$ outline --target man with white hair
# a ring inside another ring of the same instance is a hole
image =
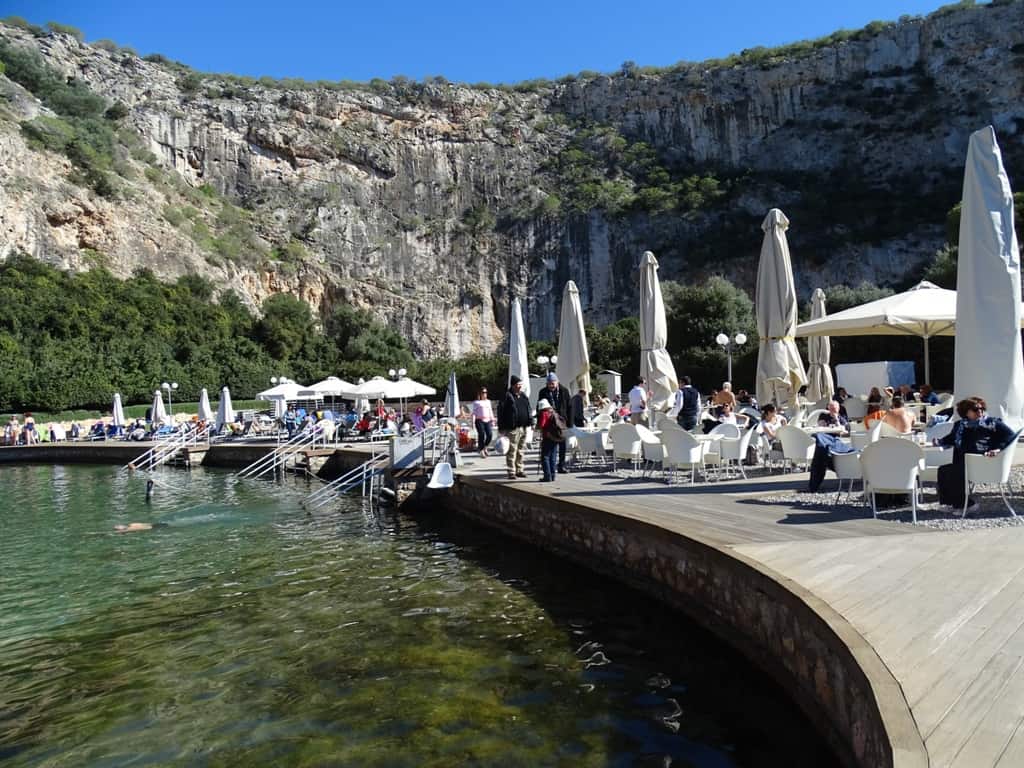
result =
[[[737,403],[735,395],[732,391],[731,382],[724,380],[721,390],[718,391],[713,402],[714,405],[718,406],[728,404],[732,406],[735,410]]]

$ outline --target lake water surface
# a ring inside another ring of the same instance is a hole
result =
[[[144,502],[144,480],[107,467],[0,467],[0,763],[12,766],[262,765],[513,766],[815,766],[835,763],[813,729],[774,685],[728,648],[681,616],[627,588],[491,532],[434,516],[421,520],[367,508],[358,497],[308,517],[299,504],[310,488],[303,482],[236,482],[228,473],[202,470],[161,472],[152,503]],[[150,531],[116,535],[113,525],[134,521],[167,523]]]

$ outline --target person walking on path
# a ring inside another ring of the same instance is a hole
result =
[[[547,385],[539,392],[537,404],[539,409],[541,400],[546,400],[555,412],[561,416],[565,424],[570,424],[570,410],[571,396],[567,388],[560,384],[556,372],[548,372],[547,377]],[[558,452],[557,473],[566,473],[566,442],[558,442]]]
[[[526,478],[524,466],[527,429],[532,425],[532,413],[528,397],[522,390],[522,383],[519,377],[511,376],[510,385],[498,413],[498,428],[509,438],[509,447],[506,457],[506,462],[509,479]]]
[[[491,403],[488,397],[487,389],[483,388],[478,391],[477,398],[472,405],[472,411],[478,439],[478,450],[481,456],[485,458],[488,456],[488,447],[492,439],[492,424],[494,420]]]

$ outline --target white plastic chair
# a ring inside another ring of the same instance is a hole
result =
[[[832,454],[833,466],[838,483],[837,494],[835,502],[838,505],[842,491],[843,480],[848,480],[847,495],[847,501],[852,494],[853,483],[857,480],[863,480],[863,475],[859,452]]]
[[[777,437],[783,447],[783,458],[794,468],[800,464],[808,464],[812,460],[816,445],[814,438],[797,427],[787,424],[778,430]]]
[[[946,421],[937,423],[926,429],[925,433],[927,441],[930,443],[935,440],[940,439],[948,435],[953,429],[955,422],[951,421]]]
[[[818,426],[818,420],[820,416],[828,413],[827,409],[819,408],[808,413],[804,421],[804,425],[810,427]]]
[[[859,396],[853,396],[846,399],[842,404],[846,411],[847,417],[850,421],[858,420],[862,420],[866,414],[867,410],[867,406],[866,401],[862,400]]]
[[[710,444],[705,441],[698,441],[691,433],[681,430],[662,431],[661,440],[665,447],[665,455],[662,466],[671,471],[670,483],[674,477],[677,469],[689,469],[691,473],[691,483],[695,483],[696,471],[704,467],[704,460]]]
[[[757,409],[750,406],[744,406],[739,409],[738,414],[746,415],[755,419],[758,421],[762,421],[762,416],[761,412]]]
[[[892,437],[909,439],[913,439],[913,432],[901,432],[885,422],[879,421],[876,426],[878,426],[880,430],[880,437],[887,438],[892,438]]]
[[[588,464],[592,456],[602,466],[606,465],[608,456],[607,431],[595,431],[577,430],[576,435],[576,459],[582,466]]]
[[[729,439],[734,440],[738,440],[740,436],[740,429],[737,425],[729,424],[718,424],[708,434],[722,434],[722,439],[714,442],[709,448],[705,456],[705,465],[711,467],[720,468],[723,464],[719,446],[723,441]]]
[[[646,474],[655,464],[659,465],[663,465],[665,453],[664,447],[661,441],[652,431],[641,425],[636,425],[636,430],[641,442],[641,451],[644,462],[644,473]]]
[[[642,442],[635,426],[629,423],[622,422],[612,424],[609,430],[609,438],[612,444],[613,466],[613,472],[618,470],[618,459],[625,459],[632,463],[634,471],[637,469],[642,458]]]
[[[1014,518],[1018,516],[1008,500],[1006,491],[1009,485],[1009,475],[1013,465],[1016,448],[1016,439],[1011,444],[993,456],[988,456],[977,454],[968,454],[964,455],[965,463],[965,486],[964,507],[962,511],[962,518],[966,515],[969,494],[972,486],[979,483],[988,484],[997,484],[1004,504]]]
[[[454,483],[454,476],[452,468],[449,462],[440,462],[434,468],[430,479],[427,485],[428,488],[435,489],[444,489],[451,488]]]
[[[920,472],[924,464],[924,453],[921,447],[909,440],[880,440],[869,445],[861,452],[860,457],[865,493],[869,494],[874,517],[877,518],[876,493],[910,494],[913,520],[916,524],[917,501]]]
[[[744,479],[747,479],[743,465],[751,440],[755,433],[754,429],[747,429],[742,431],[738,438],[725,437],[717,443],[717,453],[719,457],[718,461],[726,471],[735,463]]]

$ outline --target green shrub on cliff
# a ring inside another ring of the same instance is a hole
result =
[[[612,216],[635,212],[643,212],[656,215],[679,211],[693,211],[707,208],[726,193],[725,185],[712,175],[688,173],[681,169],[671,169],[662,163],[654,149],[645,142],[629,140],[611,126],[597,126],[578,129],[568,144],[546,167],[554,176],[561,192],[561,201],[568,210],[580,213],[598,210]]]
[[[23,132],[34,146],[64,153],[78,167],[77,180],[88,185],[101,195],[114,197],[117,188],[108,173],[113,163],[117,138],[110,124],[123,116],[114,104],[110,118],[106,102],[78,80],[67,81],[48,66],[38,53],[0,42],[0,60],[6,67],[6,76],[30,91],[60,118],[43,116],[22,124]]]

